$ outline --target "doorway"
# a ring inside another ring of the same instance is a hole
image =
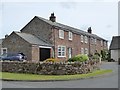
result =
[[[43,61],[49,58],[50,58],[50,48],[40,48],[40,61]]]

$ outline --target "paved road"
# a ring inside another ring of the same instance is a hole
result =
[[[108,69],[113,69],[113,73],[106,75],[95,78],[87,79],[80,80],[66,81],[62,81],[46,82],[17,82],[19,81],[12,82],[2,81],[2,88],[118,88],[118,65],[115,63],[103,63],[101,67],[101,68]]]

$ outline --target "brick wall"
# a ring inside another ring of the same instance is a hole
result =
[[[55,46],[55,53],[56,51],[55,55],[56,59],[58,56],[58,52],[57,54],[58,50],[58,45],[61,45],[66,46],[66,57],[62,58],[64,57],[60,58],[61,59],[67,60],[68,58],[68,47],[71,47],[72,49],[72,56],[79,54],[81,54],[81,47],[85,49],[86,48],[88,48],[88,53],[90,49],[90,53],[93,54],[94,54],[96,50],[100,53],[102,51],[100,50],[107,49],[107,46],[103,46],[103,44],[101,47],[101,40],[97,39],[96,40],[96,44],[92,44],[91,38],[90,40],[88,37],[88,43],[82,42],[81,41],[81,35],[74,33],[73,34],[73,39],[71,42],[68,38],[68,31],[64,31],[64,39],[60,39],[59,36],[59,29],[54,29],[53,32],[54,36],[53,34],[54,38],[53,36],[54,39],[52,40],[56,42],[53,42]],[[90,48],[89,50],[89,46],[90,44]]]

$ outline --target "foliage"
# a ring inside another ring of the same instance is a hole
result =
[[[92,59],[94,60],[98,60],[100,57],[97,55],[93,55]]]
[[[61,61],[57,58],[49,58],[44,61],[45,62],[51,62],[56,63],[54,62],[59,62]]]
[[[101,51],[101,56],[102,60],[107,60],[108,58],[108,54],[109,56],[108,50],[104,50],[106,49],[102,50]]]
[[[100,54],[96,52],[92,57],[93,60],[99,60],[100,56]]]
[[[77,55],[69,59],[68,61],[72,62],[77,61],[83,62],[89,60],[88,56],[86,55],[81,54]]]

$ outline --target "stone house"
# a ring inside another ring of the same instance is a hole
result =
[[[0,55],[5,54],[3,53],[7,53],[7,48],[2,48],[2,43],[4,39],[0,39]]]
[[[92,30],[90,26],[87,31],[87,32],[69,26],[56,22],[56,18],[54,15],[54,13],[52,13],[49,19],[45,19],[41,17],[36,16],[26,25],[19,31],[21,32],[12,32],[3,42],[3,47],[6,48],[7,48],[8,52],[23,52],[28,58],[26,59],[33,61],[42,61],[46,59],[51,57],[58,58],[62,60],[66,60],[71,57],[78,54],[93,54],[96,52],[100,53],[102,49],[107,49],[107,40],[104,39],[94,34],[92,34]]]
[[[111,57],[111,58],[115,60],[116,61],[118,61],[120,57],[120,36],[113,36],[110,46],[109,51],[110,49]]]

